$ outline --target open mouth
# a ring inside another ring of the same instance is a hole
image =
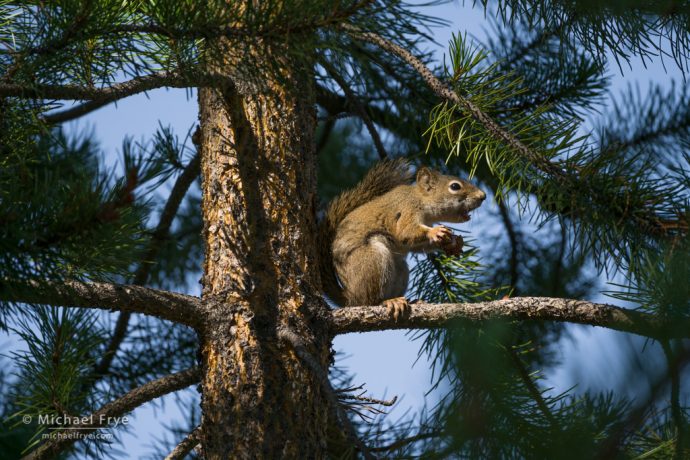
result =
[[[470,220],[470,216],[469,212],[464,212],[459,214],[460,220],[463,222],[469,221]]]

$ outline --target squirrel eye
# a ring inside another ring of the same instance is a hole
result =
[[[454,182],[450,184],[450,189],[453,191],[457,191],[461,189],[462,188],[461,184],[457,182]]]

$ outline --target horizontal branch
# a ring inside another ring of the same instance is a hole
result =
[[[76,85],[61,85],[39,84],[26,85],[10,83],[0,84],[0,97],[13,97],[70,100],[94,100],[98,101],[113,100],[164,86],[179,86],[189,80],[180,78],[178,74],[170,72],[159,72],[148,75],[137,77],[130,80],[101,88]]]
[[[492,319],[532,320],[565,322],[604,327],[610,329],[653,338],[671,338],[690,337],[690,319],[665,319],[655,315],[608,305],[577,300],[541,297],[517,297],[503,300],[473,303],[443,304],[414,303],[411,307],[411,314],[405,318],[399,318],[397,322],[390,315],[384,306],[364,306],[340,308],[332,312],[331,330],[334,335],[347,333],[399,329],[417,329],[449,326],[453,321],[462,319],[475,321]]]
[[[371,4],[374,0],[361,0],[342,10],[336,9],[325,10],[330,14],[318,19],[294,24],[270,24],[260,29],[232,26],[202,25],[194,27],[177,28],[152,22],[146,23],[130,23],[112,24],[109,28],[93,27],[87,31],[83,30],[85,16],[69,27],[64,35],[52,41],[36,46],[20,49],[18,52],[26,56],[52,54],[62,50],[73,43],[111,35],[130,34],[158,35],[171,39],[213,39],[221,37],[247,39],[277,37],[311,32],[319,28],[341,23]]]
[[[77,107],[69,110],[82,111],[86,113],[110,102],[143,92],[164,87],[178,87],[176,88],[219,86],[226,84],[233,84],[232,80],[227,76],[210,73],[184,75],[177,72],[162,71],[142,76],[135,77],[130,80],[99,88],[95,87],[69,84],[64,85],[50,84],[28,84],[0,83],[0,97],[16,97],[30,99],[72,100],[87,100],[93,103],[85,107]],[[57,118],[72,117],[72,113],[66,111],[66,114],[62,114]],[[48,117],[57,116],[56,114]]]
[[[121,397],[107,404],[92,414],[83,418],[92,423],[84,424],[73,424],[60,431],[51,431],[53,439],[25,456],[22,460],[35,460],[52,458],[75,442],[77,438],[72,430],[78,430],[83,435],[108,426],[115,418],[123,416],[145,403],[161,396],[186,388],[200,380],[200,369],[195,367],[178,373],[169,375],[147,383],[130,391]]]
[[[117,311],[141,313],[182,324],[198,329],[202,327],[201,314],[201,300],[197,297],[139,286],[94,282],[68,281],[45,283],[31,282],[23,284],[17,283],[8,288],[1,289],[0,301],[41,304],[57,306],[90,308]]]

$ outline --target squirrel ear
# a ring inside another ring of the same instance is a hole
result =
[[[421,187],[426,191],[432,190],[437,178],[435,172],[426,167],[423,167],[418,170],[416,177],[417,184]]]

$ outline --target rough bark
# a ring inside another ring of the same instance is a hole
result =
[[[201,137],[204,234],[206,247],[202,296],[207,327],[202,335],[201,355],[202,371],[202,407],[201,444],[205,458],[323,458],[328,413],[326,399],[317,377],[297,357],[292,348],[278,342],[278,331],[285,328],[297,334],[325,369],[329,359],[328,312],[319,295],[319,281],[315,260],[315,230],[316,162],[314,139],[316,118],[310,66],[295,68],[278,49],[273,55],[255,58],[272,60],[270,68],[280,68],[280,75],[262,75],[263,83],[243,82],[220,89],[203,89],[199,91]],[[232,74],[239,64],[231,62],[216,71]]]
[[[2,289],[3,280],[0,280],[0,301],[42,304],[57,306],[89,308],[146,314],[199,329],[203,327],[200,315],[201,303],[197,297],[140,286],[97,282],[85,282],[73,280],[40,283],[8,280],[4,281],[9,287]]]

